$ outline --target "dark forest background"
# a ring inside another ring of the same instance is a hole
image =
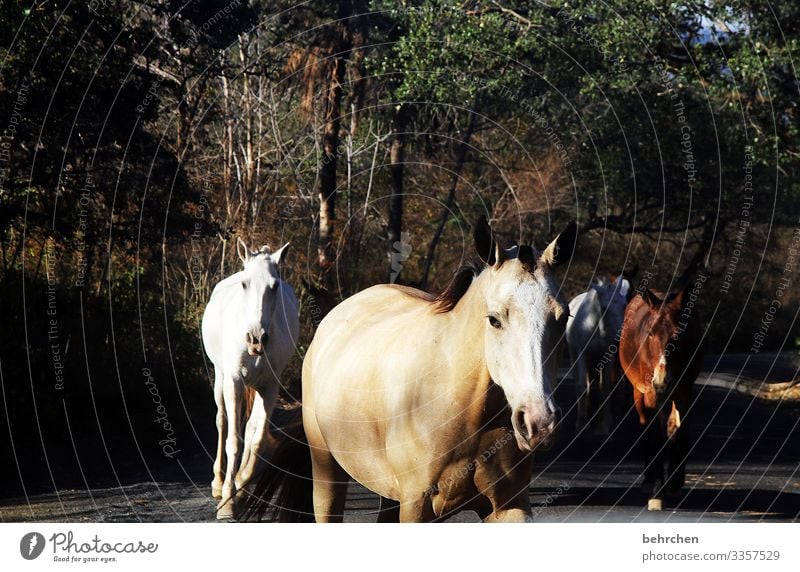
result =
[[[312,304],[301,280],[343,297],[388,279],[439,292],[460,264],[472,258],[471,224],[484,213],[503,238],[542,246],[570,219],[578,219],[582,232],[579,252],[564,279],[568,296],[582,291],[596,278],[627,267],[654,274],[650,285],[666,289],[707,252],[710,277],[701,296],[710,352],[797,351],[797,271],[800,219],[797,57],[800,7],[795,1],[651,1],[358,1],[160,0],[0,1],[0,370],[4,496],[68,486],[183,476],[210,467],[214,434],[210,368],[198,335],[201,314],[215,281],[240,269],[234,243],[239,236],[252,245],[292,243],[283,274],[303,299],[303,339],[286,381],[296,383],[303,350],[313,334]],[[172,434],[156,419],[158,403],[164,406]],[[162,441],[169,436],[179,453],[165,457]],[[768,327],[758,348],[753,342],[766,318]]]

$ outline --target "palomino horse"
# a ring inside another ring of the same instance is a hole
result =
[[[662,292],[645,289],[629,303],[626,311],[620,346],[620,359],[625,375],[633,386],[634,402],[643,432],[642,441],[644,460],[645,491],[651,495],[648,509],[661,510],[663,495],[677,492],[684,485],[686,457],[688,453],[686,425],[692,399],[692,387],[700,371],[702,360],[700,316],[695,305],[701,282],[697,281],[689,292],[690,282],[676,292],[666,295]]]
[[[607,282],[602,278],[587,291],[576,296],[569,302],[570,312],[566,332],[571,364],[575,368],[577,413],[576,432],[581,432],[591,419],[598,435],[609,435],[612,423],[614,387],[619,380],[617,361],[617,349],[630,287],[631,274],[622,272]]]
[[[299,332],[298,303],[293,288],[280,278],[278,267],[288,244],[272,254],[266,246],[252,253],[240,238],[236,247],[244,266],[243,270],[221,281],[215,287],[202,319],[202,336],[205,349],[214,366],[215,374],[214,392],[217,409],[218,446],[213,469],[212,496],[222,499],[218,508],[218,518],[234,517],[233,497],[237,490],[244,487],[260,467],[260,459],[269,443],[269,417],[277,399],[281,373],[293,355]],[[247,419],[245,394],[252,394],[252,411]],[[245,419],[243,452],[240,446]]]
[[[255,512],[264,512],[276,488],[274,480],[282,478],[284,486],[297,486],[309,454],[297,452],[300,446],[310,447],[310,468],[313,476],[313,512],[318,522],[342,521],[349,476],[382,497],[380,520],[434,521],[464,509],[474,509],[485,521],[523,521],[531,518],[528,488],[532,471],[532,450],[551,441],[557,421],[557,409],[550,394],[558,363],[556,351],[566,325],[568,307],[561,297],[552,269],[571,258],[576,238],[576,226],[573,222],[541,254],[530,247],[519,247],[513,260],[493,240],[490,232],[480,226],[475,236],[482,264],[460,270],[439,298],[406,286],[378,285],[358,293],[335,307],[320,325],[303,361],[303,426],[307,443],[297,440],[285,450],[298,464],[283,463],[280,446],[272,458],[276,469],[263,472],[256,492],[262,495]],[[308,501],[296,492],[278,495],[279,518],[290,517]]]

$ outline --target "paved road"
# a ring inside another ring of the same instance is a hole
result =
[[[763,400],[730,389],[729,378],[737,376],[741,362],[728,358],[723,369],[712,370],[713,358],[695,388],[696,398],[692,429],[695,444],[688,466],[687,485],[683,496],[666,505],[662,512],[643,511],[647,499],[639,490],[640,464],[636,445],[638,430],[632,415],[624,420],[607,441],[571,435],[573,391],[568,379],[558,388],[556,398],[567,414],[559,442],[549,451],[537,455],[535,474],[529,489],[537,522],[610,522],[781,521],[800,520],[800,405],[797,401]],[[188,467],[196,482],[166,483],[141,483],[130,486],[79,491],[70,490],[24,499],[0,501],[0,519],[4,521],[33,520],[56,521],[145,521],[214,521],[214,502],[209,498],[207,466]],[[378,498],[360,486],[350,485],[347,521],[374,522]],[[779,382],[792,378],[791,368],[773,369],[766,358],[748,365],[744,381],[757,385],[767,376]],[[456,521],[477,521],[476,514],[465,512],[452,519]]]

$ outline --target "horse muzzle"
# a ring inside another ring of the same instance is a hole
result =
[[[518,446],[523,452],[532,451],[536,449],[545,450],[552,444],[559,418],[559,410],[549,399],[545,407],[540,406],[526,405],[517,409],[512,415],[512,425]]]
[[[246,346],[248,354],[253,357],[262,355],[264,353],[268,339],[268,335],[264,333],[257,337],[248,332],[246,335]]]

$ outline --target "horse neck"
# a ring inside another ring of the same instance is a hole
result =
[[[485,327],[486,315],[485,290],[487,286],[489,270],[484,270],[474,280],[465,294],[452,310],[446,314],[447,320],[442,337],[444,349],[450,358],[457,356],[452,365],[456,370],[450,379],[454,385],[471,393],[475,391],[485,392],[490,380],[485,357]]]

